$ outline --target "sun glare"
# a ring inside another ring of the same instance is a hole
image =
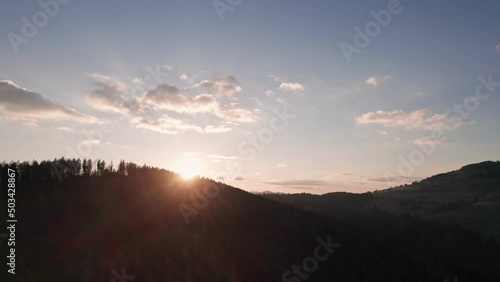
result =
[[[175,168],[174,171],[178,173],[185,179],[190,179],[196,176],[201,174],[201,165],[199,160],[197,159],[184,159],[178,163]]]

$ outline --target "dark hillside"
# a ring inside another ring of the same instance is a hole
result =
[[[168,171],[145,167],[139,171],[118,173],[112,169],[102,175],[68,173],[61,182],[47,174],[41,179],[22,176],[18,186],[19,218],[18,236],[19,281],[111,281],[113,270],[135,276],[134,281],[300,281],[296,275],[289,273],[282,279],[283,273],[312,256],[319,239],[341,244],[308,277],[308,281],[441,281],[446,278],[458,276],[461,281],[497,281],[500,277],[496,267],[500,264],[498,245],[483,241],[479,235],[465,230],[426,224],[406,217],[395,218],[379,214],[375,210],[373,218],[386,218],[373,224],[368,216],[365,224],[359,224],[348,217],[329,217],[306,211],[203,178],[186,181]],[[193,212],[186,221],[179,208]]]

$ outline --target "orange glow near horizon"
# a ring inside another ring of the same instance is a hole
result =
[[[194,158],[190,158],[188,159],[184,159],[180,161],[179,161],[176,166],[175,164],[174,171],[180,174],[184,179],[188,180],[198,175],[202,175],[202,166],[199,159]]]

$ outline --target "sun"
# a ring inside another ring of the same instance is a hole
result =
[[[191,158],[187,159],[182,160],[175,166],[174,171],[178,173],[185,179],[191,179],[197,175],[201,175],[202,169],[201,163],[200,163],[199,159]]]

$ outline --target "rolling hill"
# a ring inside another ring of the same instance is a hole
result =
[[[300,207],[306,209],[310,209],[322,214],[338,215],[348,213],[360,212],[371,209],[379,209],[394,214],[407,214],[428,220],[433,220],[451,224],[457,224],[480,232],[485,237],[500,241],[500,162],[487,161],[475,164],[467,165],[455,171],[439,174],[411,184],[404,185],[370,193],[356,194],[341,192],[321,195],[301,194],[266,194],[262,196]]]
[[[485,240],[478,234],[460,227],[431,223],[406,215],[393,215],[377,208],[364,209],[359,212],[323,213],[315,210],[321,206],[313,203],[305,209],[250,193],[209,179],[199,178],[188,181],[171,172],[149,167],[117,173],[111,170],[101,175],[71,172],[59,182],[50,171],[34,171],[31,165],[12,164],[8,167],[21,171],[16,195],[18,204],[17,251],[17,281],[118,281],[116,274],[127,277],[126,281],[315,281],[441,281],[458,277],[460,281],[499,281],[500,277],[497,267],[500,263],[500,246],[494,242]],[[324,195],[324,203],[338,204],[338,210],[346,211],[348,201],[362,207],[373,200],[373,195],[359,195]]]

